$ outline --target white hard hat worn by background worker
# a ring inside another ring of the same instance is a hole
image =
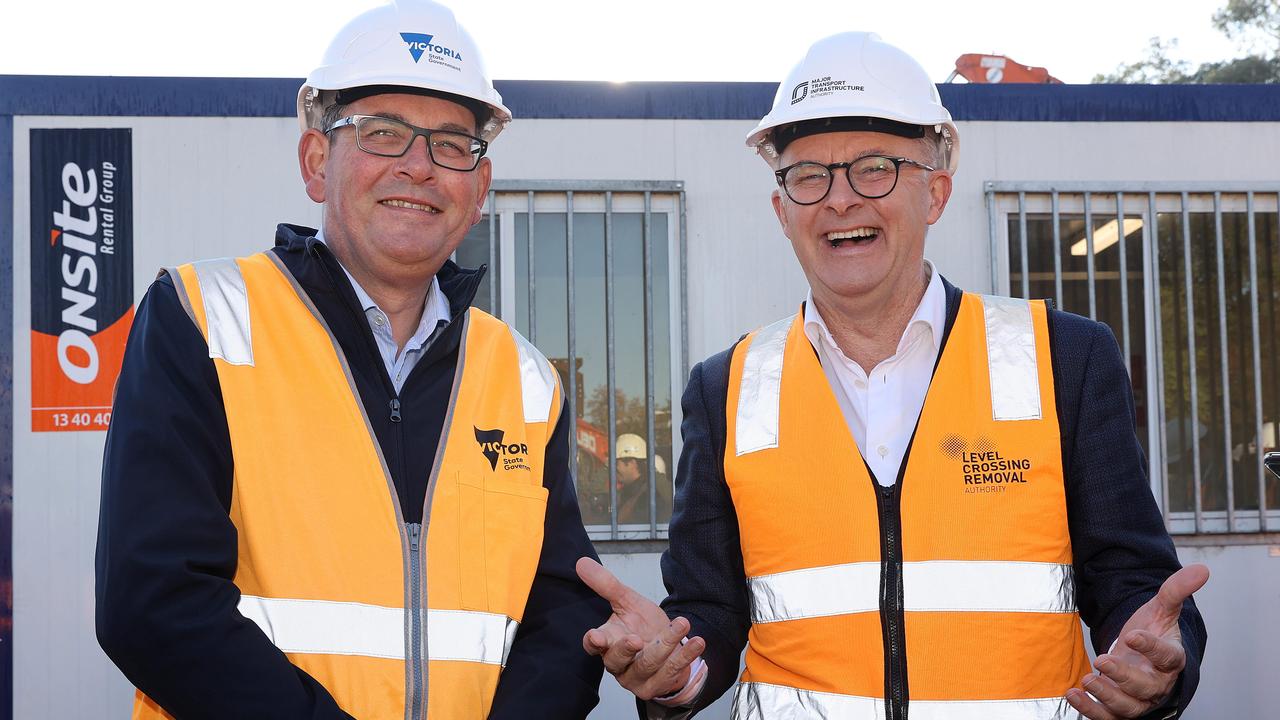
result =
[[[622,459],[626,458],[643,460],[647,459],[647,447],[644,439],[638,435],[631,433],[625,433],[618,436],[615,445],[615,459]]]
[[[297,114],[303,130],[319,127],[326,108],[336,103],[346,104],[370,95],[391,92],[408,92],[434,96],[457,102],[476,114],[482,140],[491,142],[511,120],[511,114],[489,78],[477,46],[449,8],[429,0],[398,0],[358,15],[337,33],[324,55],[321,65],[311,72],[298,92]]]
[[[942,136],[947,150],[946,169],[954,173],[958,167],[959,135],[949,112],[942,104],[937,88],[921,65],[903,50],[882,41],[876,33],[848,32],[830,36],[813,44],[806,55],[793,67],[779,87],[771,110],[747,136],[746,144],[768,160],[776,159],[789,141],[817,132],[874,131],[909,137],[924,137],[924,129],[931,128]]]

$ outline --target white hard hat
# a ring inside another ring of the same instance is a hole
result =
[[[816,41],[780,84],[771,110],[747,136],[746,145],[765,155],[776,157],[778,152],[774,145],[776,130],[805,121],[854,117],[865,123],[863,127],[842,123],[833,124],[831,129],[864,129],[901,134],[911,126],[932,127],[943,136],[948,146],[947,169],[954,173],[958,166],[959,136],[949,112],[942,104],[937,88],[921,65],[899,48],[885,43],[875,33],[845,32]]]
[[[491,142],[512,118],[488,76],[476,44],[448,8],[430,0],[395,0],[358,15],[338,32],[325,52],[322,63],[307,78],[298,93],[297,112],[302,129],[318,128],[326,108],[338,100],[340,90],[386,86],[413,88],[456,97],[459,102],[478,113],[482,139]],[[394,91],[389,88],[376,88],[380,92]]]
[[[638,435],[631,433],[625,433],[618,436],[615,445],[615,459],[631,458],[638,459],[647,459],[647,448],[644,439]]]

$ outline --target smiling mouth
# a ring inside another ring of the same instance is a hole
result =
[[[435,214],[442,211],[430,205],[395,199],[381,200],[380,204],[387,206],[400,208],[414,210]]]
[[[859,227],[851,230],[832,232],[825,235],[825,238],[833,249],[843,245],[856,246],[870,243],[880,236],[880,229],[871,227]]]

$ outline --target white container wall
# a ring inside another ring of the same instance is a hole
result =
[[[34,128],[132,128],[134,183],[134,289],[139,299],[159,268],[198,258],[245,254],[270,247],[276,222],[316,224],[320,210],[303,193],[294,152],[298,131],[293,117],[167,117],[118,114],[37,115],[7,110],[0,99],[0,115],[11,114],[11,179],[0,186],[11,198],[12,315],[12,472],[14,492],[14,718],[127,718],[134,691],[99,649],[94,635],[93,568],[103,436],[101,432],[33,432],[31,424],[29,131]],[[656,180],[684,182],[687,219],[687,356],[691,364],[727,347],[744,333],[794,311],[805,297],[806,283],[770,207],[772,172],[742,142],[755,121],[749,118],[561,118],[577,108],[526,120],[513,102],[518,119],[491,148],[496,178],[504,180]],[[986,183],[1008,181],[1083,182],[1134,181],[1254,182],[1280,188],[1280,117],[1263,122],[1177,120],[1137,122],[966,120],[960,119],[963,154],[949,208],[929,236],[927,254],[943,274],[963,289],[993,291],[991,245]],[[1179,548],[1183,562],[1204,562],[1214,572],[1209,586],[1197,598],[1209,629],[1208,655],[1190,720],[1280,716],[1280,685],[1272,681],[1280,664],[1280,535],[1231,535],[1206,546],[1202,535]],[[655,601],[664,595],[658,565],[661,540],[623,546],[600,544],[607,566]],[[634,704],[608,675],[593,720],[634,717]],[[724,699],[699,717],[724,720],[729,713]],[[1252,97],[1242,90],[1235,101],[1245,105]],[[197,94],[200,81],[192,80],[186,94]]]

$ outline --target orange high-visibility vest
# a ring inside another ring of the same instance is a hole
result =
[[[281,260],[270,252],[236,260],[212,260],[170,270],[181,299],[207,340],[225,404],[235,469],[230,516],[238,532],[239,556],[234,581],[241,593],[239,612],[256,623],[289,660],[323,684],[345,711],[358,718],[430,718],[462,720],[485,719],[522,615],[540,556],[547,494],[542,482],[544,451],[562,399],[555,372],[540,352],[505,324],[473,308],[467,313],[446,423],[430,478],[422,523],[405,524],[394,487],[338,342]],[[138,692],[134,718],[168,717],[149,698]]]
[[[759,720],[786,718],[898,719],[908,707],[911,720],[1055,720],[1078,717],[1062,696],[1090,670],[1077,611],[1045,303],[966,294],[930,385],[919,422],[895,486],[882,487],[871,477],[797,315],[754,333],[734,351],[729,383],[725,472],[738,518],[752,617],[746,665],[735,699],[735,718]]]

